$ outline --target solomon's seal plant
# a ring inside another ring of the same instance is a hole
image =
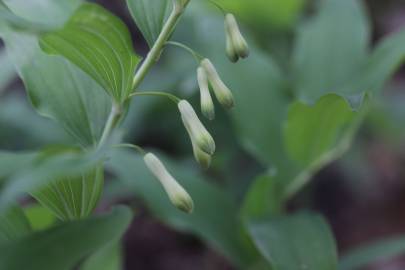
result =
[[[210,120],[214,119],[214,106],[210,92],[210,85],[220,104],[229,110],[234,104],[231,92],[221,79],[212,63],[184,44],[170,40],[171,36],[185,11],[190,1],[186,0],[154,1],[139,1],[129,1],[130,9],[135,20],[150,46],[150,50],[143,61],[134,51],[129,32],[122,21],[99,5],[87,3],[71,6],[72,14],[54,30],[54,26],[34,25],[35,30],[30,33],[14,33],[14,25],[10,23],[3,28],[2,35],[11,51],[20,43],[19,39],[30,39],[32,54],[27,69],[27,62],[16,63],[34,105],[41,113],[57,120],[76,138],[82,149],[74,151],[76,155],[95,155],[96,165],[90,165],[89,168],[48,180],[44,186],[28,191],[41,203],[50,209],[62,220],[72,220],[88,216],[97,204],[104,184],[103,159],[108,156],[109,149],[119,147],[129,147],[144,155],[145,164],[152,174],[159,180],[173,205],[183,211],[190,213],[193,209],[193,201],[187,192],[168,171],[156,155],[144,151],[140,146],[117,142],[113,134],[126,115],[129,108],[129,100],[146,96],[155,96],[167,98],[178,106],[180,117],[189,136],[196,161],[205,169],[209,167],[215,151],[215,141],[199,119],[196,112],[188,101],[166,92],[150,91],[141,91],[142,83],[163,52],[167,45],[175,45],[188,51],[200,61],[196,76],[201,93],[201,112]],[[248,53],[247,45],[239,30],[234,15],[226,14],[225,21],[226,48],[230,47],[237,57],[246,57]],[[160,25],[152,24],[147,14],[143,14],[142,8],[159,9],[164,16],[156,19],[161,21]],[[60,90],[55,88],[60,82]],[[49,70],[55,67],[54,74]],[[109,114],[105,112],[110,105]],[[16,15],[14,20],[20,19]]]

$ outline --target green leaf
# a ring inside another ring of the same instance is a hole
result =
[[[361,93],[365,91],[376,94],[383,88],[385,82],[392,76],[396,69],[398,69],[405,60],[405,29],[401,29],[400,31],[391,34],[378,43],[373,52],[368,59],[364,67],[356,73],[353,80],[347,83],[339,92],[349,95]]]
[[[111,243],[110,244],[96,252],[89,257],[80,269],[81,270],[123,270],[122,259],[122,251],[119,243]]]
[[[12,206],[1,214],[0,212],[0,245],[19,239],[28,234],[32,231],[30,224],[21,208],[17,206]]]
[[[62,148],[58,150],[54,150],[54,154],[35,153],[19,154],[11,154],[6,152],[3,156],[0,154],[0,161],[5,162],[0,167],[0,183],[3,183],[3,187],[0,193],[0,213],[8,208],[8,206],[14,202],[20,197],[29,193],[35,192],[46,186],[50,183],[60,180],[73,175],[80,175],[93,169],[101,163],[105,157],[106,153],[106,149],[101,149],[97,151],[78,151],[66,150],[66,148]],[[6,167],[8,163],[10,168]],[[2,174],[5,178],[1,178]]]
[[[282,209],[282,201],[280,196],[281,194],[279,187],[273,176],[268,175],[264,175],[256,178],[249,189],[244,199],[243,205],[241,210],[241,214],[244,219],[255,219],[264,218],[281,213]]]
[[[5,25],[21,29],[27,29],[31,30],[36,29],[36,25],[34,23],[34,25],[28,21],[16,15],[2,2],[0,2],[0,31],[2,30]]]
[[[0,247],[2,251],[0,255],[0,270],[19,270],[23,269],[38,270],[70,270],[83,258],[112,242],[118,240],[122,235],[131,221],[131,212],[128,208],[122,207],[118,207],[108,214],[79,221],[68,222],[45,231],[37,232],[27,236],[22,239]]]
[[[149,46],[152,47],[157,38],[161,31],[165,22],[168,17],[173,6],[172,4],[172,0],[127,0],[127,4],[130,12],[139,29],[142,33],[146,40]]]
[[[23,80],[32,103],[39,113],[45,116],[55,119],[83,146],[91,146],[97,143],[100,137],[111,107],[111,101],[107,95],[97,83],[79,69],[60,57],[50,56],[43,53],[37,45],[37,39],[33,36],[16,32],[8,31],[3,35],[9,55],[17,67],[19,74]]]
[[[48,209],[44,207],[39,204],[33,204],[26,207],[23,209],[26,216],[31,226],[34,231],[43,230],[48,228],[56,222],[56,219],[53,213]]]
[[[37,156],[37,153],[33,152],[20,152],[16,153],[7,151],[0,151],[0,184],[2,179],[6,178],[20,170],[23,170],[30,166],[33,163]]]
[[[80,6],[62,29],[42,36],[40,44],[44,51],[51,54],[61,55],[68,59],[87,73],[98,82],[115,101],[121,104],[127,99],[132,90],[132,82],[136,67],[140,59],[133,51],[130,34],[124,23],[118,18],[103,8],[95,4],[86,3]]]
[[[179,230],[193,233],[201,237],[215,248],[224,254],[243,269],[255,262],[257,253],[249,249],[243,241],[242,225],[238,217],[238,210],[235,204],[227,194],[205,180],[197,173],[198,168],[190,168],[190,166],[182,165],[168,159],[159,154],[158,157],[163,160],[164,164],[176,179],[189,193],[194,200],[195,208],[193,214],[186,214],[176,209],[170,202],[161,185],[147,169],[141,156],[129,153],[126,151],[114,151],[109,162],[106,164],[117,177],[121,181],[140,198],[144,201],[154,215],[161,220],[173,227]]]
[[[321,96],[327,93],[335,92],[353,78],[356,73],[363,65],[367,57],[369,40],[369,28],[367,19],[361,2],[354,0],[326,0],[320,2],[319,12],[298,30],[296,43],[293,54],[293,67],[294,88],[300,99],[311,102],[318,100]]]
[[[339,270],[352,270],[361,269],[371,263],[380,260],[388,259],[405,253],[405,237],[401,236],[399,237],[394,237],[389,239],[385,239],[366,244],[349,251],[347,254],[344,254],[339,263]]]
[[[83,0],[66,0],[62,1],[46,0],[32,0],[28,1],[22,0],[3,0],[4,4],[18,18],[22,19],[26,23],[43,27],[51,28],[57,27],[63,24],[77,7],[78,7]],[[25,24],[21,28],[29,27],[29,25]]]
[[[103,189],[104,179],[104,169],[102,165],[98,165],[98,166],[88,171],[86,171],[78,175],[67,176],[52,181],[45,186],[32,193],[32,196],[44,206],[51,210],[58,218],[64,221],[69,220],[81,219],[90,215],[96,206],[100,198]]]
[[[0,149],[31,149],[40,148],[46,144],[70,144],[74,143],[71,136],[60,126],[54,121],[50,119],[42,117],[36,113],[27,99],[20,92],[25,90],[15,89],[18,91],[12,91],[3,97],[0,98],[0,130],[2,131],[0,134]],[[45,129],[47,132],[43,132]]]
[[[270,29],[283,30],[292,26],[298,18],[306,2],[305,0],[248,0],[250,1],[242,0],[217,0],[227,11],[231,11],[239,17],[245,22],[262,30],[268,31]]]
[[[334,239],[329,227],[323,218],[317,214],[307,213],[301,213],[293,215],[278,217],[262,221],[250,221],[247,225],[251,236],[257,247],[272,266],[274,270],[337,270],[337,253]]]
[[[3,49],[1,50],[0,51],[0,65],[2,68],[2,70],[0,74],[0,96],[2,93],[8,85],[16,76],[16,72],[13,64],[10,59],[7,55],[5,50]]]
[[[312,163],[330,149],[334,147],[339,139],[340,135],[344,133],[344,129],[351,121],[355,114],[345,99],[334,94],[330,94],[320,98],[314,106],[309,106],[298,101],[292,104],[289,109],[288,116],[284,131],[285,142],[287,151],[292,159],[306,166]]]

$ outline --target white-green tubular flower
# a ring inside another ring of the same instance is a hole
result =
[[[200,66],[197,70],[197,78],[200,91],[200,95],[201,109],[203,115],[210,120],[213,120],[215,117],[215,111],[213,102],[210,94],[207,75],[205,70],[201,67]]]
[[[232,94],[228,87],[226,86],[220,78],[218,73],[213,65],[209,59],[206,59],[202,60],[201,65],[204,69],[206,72],[208,79],[211,84],[212,88],[219,103],[223,106],[228,109],[232,108],[234,105],[234,99]]]
[[[144,156],[144,160],[148,168],[155,177],[159,180],[166,192],[169,198],[173,205],[177,207],[178,209],[188,213],[193,212],[194,204],[192,199],[185,189],[179,184],[167,170],[160,160],[152,153],[149,153]]]
[[[211,163],[211,156],[200,149],[193,140],[191,140],[193,149],[193,153],[196,161],[198,162],[203,169],[207,169],[210,167]]]
[[[181,100],[178,104],[179,112],[180,110],[182,120],[187,130],[192,141],[194,141],[197,147],[206,153],[212,156],[215,151],[215,143],[212,137],[203,125],[199,119],[193,108],[187,100]]]
[[[245,39],[241,33],[239,27],[235,18],[233,14],[228,13],[225,17],[225,21],[226,29],[228,29],[230,38],[230,42],[232,43],[234,51],[239,57],[244,58],[248,57],[249,53],[249,48],[247,43]]]
[[[239,59],[239,57],[235,50],[232,39],[231,34],[229,27],[229,25],[227,22],[227,20],[225,20],[225,28],[226,46],[226,53],[229,60],[234,63],[238,61]]]

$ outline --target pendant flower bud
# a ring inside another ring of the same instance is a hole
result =
[[[229,34],[230,42],[232,45],[233,49],[237,56],[244,58],[248,57],[249,53],[249,48],[247,43],[240,31],[239,27],[235,18],[233,14],[228,13],[225,17],[225,26]]]
[[[168,195],[169,198],[173,205],[178,208],[178,209],[187,213],[191,213],[193,210],[194,204],[192,199],[185,189],[177,182],[167,170],[160,160],[152,153],[149,153],[144,156],[144,160],[146,165],[151,172],[160,182]]]
[[[201,109],[203,115],[210,120],[213,120],[215,117],[215,111],[213,102],[210,94],[207,75],[205,70],[201,67],[200,66],[197,70],[197,78],[200,91],[200,95]]]
[[[215,151],[215,143],[212,137],[203,125],[192,107],[189,102],[185,100],[181,100],[178,104],[179,112],[180,110],[182,120],[187,130],[192,141],[194,141],[197,147],[206,153],[212,155]]]
[[[193,149],[193,153],[196,161],[198,162],[203,169],[207,169],[210,167],[212,158],[211,159],[211,155],[208,154],[203,151],[197,146],[193,140],[191,140]]]
[[[226,19],[225,21],[225,28],[226,46],[226,53],[228,58],[231,62],[235,63],[239,60],[239,56],[238,55],[235,51],[234,45],[233,44],[231,35],[230,31],[229,26],[226,22]]]
[[[209,59],[206,59],[202,60],[201,65],[204,69],[206,72],[209,82],[210,82],[216,97],[219,103],[226,108],[229,109],[233,107],[234,103],[233,95],[229,89],[223,82],[220,78],[218,73],[213,65]]]

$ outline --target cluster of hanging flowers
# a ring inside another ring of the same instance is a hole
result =
[[[204,57],[200,62],[197,72],[197,80],[200,92],[200,99],[201,111],[204,116],[210,120],[215,119],[215,110],[213,101],[211,95],[211,89],[219,103],[226,109],[231,109],[234,105],[234,99],[231,91],[221,79],[219,74],[210,60]],[[201,122],[191,104],[185,100],[179,100],[177,104],[181,119],[190,139],[195,159],[203,169],[209,168],[216,146],[213,138]],[[147,153],[144,157],[145,163],[154,176],[159,180],[173,205],[185,212],[192,213],[194,205],[192,198],[187,192],[175,179],[168,171],[159,159],[153,153]],[[231,62],[236,62],[241,58],[246,58],[249,54],[249,49],[246,41],[240,31],[234,15],[227,13],[225,19],[226,53]],[[176,0],[187,4],[188,0]]]

